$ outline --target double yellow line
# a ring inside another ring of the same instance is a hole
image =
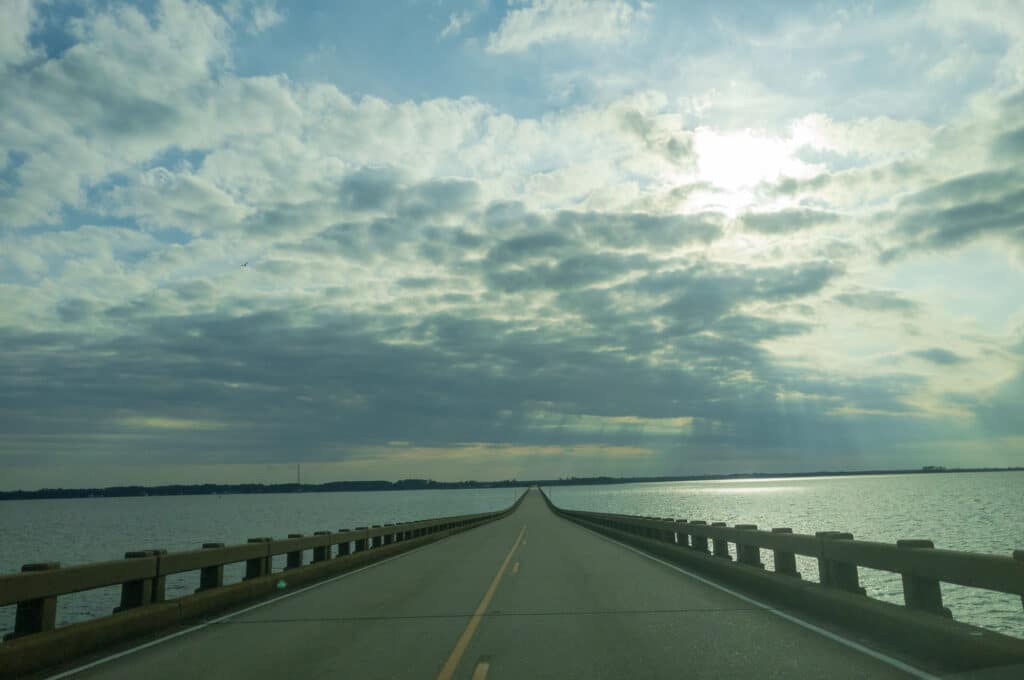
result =
[[[523,539],[526,529],[524,525],[511,549],[507,555],[485,594],[471,618],[437,677],[437,680],[451,680],[457,667],[480,623],[513,556]]]

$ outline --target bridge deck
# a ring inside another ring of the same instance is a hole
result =
[[[517,512],[504,519],[373,566],[257,606],[179,636],[85,669],[78,677],[162,679],[187,677],[250,678],[311,677],[504,679],[508,678],[772,678],[880,678],[908,676],[893,665],[841,644],[621,546],[552,514],[536,491],[531,491]]]

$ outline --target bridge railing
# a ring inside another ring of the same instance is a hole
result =
[[[521,499],[507,510],[334,531],[318,531],[311,535],[291,534],[286,540],[263,537],[250,538],[247,543],[229,546],[219,543],[204,543],[202,549],[172,553],[159,549],[127,552],[124,559],[65,567],[56,562],[25,564],[20,573],[0,575],[0,606],[16,605],[14,631],[3,638],[8,640],[55,629],[57,598],[71,594],[111,586],[121,586],[120,605],[114,609],[115,613],[165,601],[165,579],[169,575],[198,571],[196,594],[224,587],[224,566],[245,562],[245,581],[272,575],[272,558],[285,554],[287,562],[286,570],[304,567],[304,552],[312,551],[312,564],[358,556],[375,549],[440,533],[464,530],[503,516],[514,510]]]
[[[951,618],[951,611],[943,606],[940,582],[1019,595],[1024,606],[1024,550],[1015,550],[1012,557],[937,549],[930,540],[901,540],[893,544],[853,539],[853,534],[833,531],[797,535],[789,528],[760,529],[753,524],[740,524],[730,527],[724,523],[566,510],[555,506],[548,501],[553,510],[564,516],[647,539],[670,544],[713,558],[732,561],[752,569],[765,570],[762,551],[772,551],[774,574],[801,580],[795,557],[799,555],[817,560],[820,585],[860,595],[866,594],[859,582],[858,568],[863,567],[899,574],[902,580],[905,607]]]

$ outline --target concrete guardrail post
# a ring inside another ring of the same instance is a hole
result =
[[[383,536],[383,545],[389,545],[393,543],[395,538],[394,533],[388,533]],[[392,523],[385,523],[384,527],[392,527],[395,525]]]
[[[383,544],[383,535],[378,535],[370,538],[370,549],[381,547]],[[372,528],[382,528],[382,525],[372,525]]]
[[[691,548],[697,551],[709,554],[708,539],[706,536],[700,536],[695,534],[691,534]],[[692,521],[688,523],[692,526],[707,526],[707,521]]]
[[[246,572],[244,580],[248,580],[262,577],[271,574],[271,557],[268,555],[258,557],[246,560]],[[269,537],[248,538],[248,543],[269,543],[272,539]]]
[[[736,546],[737,558],[737,562],[743,564],[757,568],[763,569],[765,565],[761,562],[760,555],[760,547],[756,545],[744,543],[737,541]],[[740,524],[735,526],[736,529],[748,531],[757,531],[757,525],[751,524]]]
[[[40,632],[49,631],[55,628],[57,596],[42,598],[18,602],[16,608],[14,631],[4,636],[4,641]],[[41,562],[22,565],[21,572],[34,572],[54,570],[60,568],[60,562]]]
[[[1014,550],[1013,554],[1013,558],[1018,561],[1024,563],[1024,550]],[[1023,608],[1024,606],[1024,592],[1021,595],[1021,602]]]
[[[796,567],[795,553],[774,549],[773,554],[775,569],[775,573],[800,579],[801,576]],[[793,533],[791,528],[772,528],[771,533],[789,534]]]
[[[344,534],[341,538],[340,542],[337,545],[337,557],[343,557],[350,554],[351,542],[347,536],[350,530],[346,529],[339,529],[339,533]]]
[[[113,611],[115,613],[147,605],[156,602],[162,602],[164,598],[164,586],[165,580],[163,576],[157,576],[153,578],[146,578],[122,583],[120,603]],[[143,550],[125,552],[124,559],[132,559],[150,557],[166,554],[166,550]]]
[[[723,559],[731,561],[732,558],[728,549],[728,541],[723,538],[712,538],[713,556]],[[711,526],[716,527],[725,527],[727,526],[725,522],[712,522]]]
[[[849,592],[863,595],[867,592],[859,584],[857,565],[828,559],[820,556],[818,562],[820,583],[825,586],[835,588]],[[814,534],[825,541],[832,540],[853,540],[853,535],[847,532],[825,531]]]
[[[677,544],[684,547],[689,547],[689,536],[687,529],[688,521],[685,519],[676,520]]]
[[[368,540],[365,538],[355,539],[355,551],[360,552],[364,551],[368,549]],[[356,530],[359,531],[365,531],[368,527],[357,527]]]
[[[675,535],[674,528],[670,528],[668,529],[662,529],[660,532],[660,540],[670,543],[675,543],[676,536]],[[674,522],[674,518],[662,518],[662,521],[671,523]]]
[[[285,569],[288,570],[301,567],[303,563],[303,553],[302,549],[297,551],[291,551],[286,554],[286,565]],[[302,538],[304,534],[298,533],[292,533],[288,534],[288,539],[298,538]]]
[[[196,592],[199,592],[223,586],[223,582],[224,564],[204,567],[200,569],[200,581],[199,586]],[[211,549],[222,548],[226,545],[223,543],[211,542],[202,544],[202,549]]]
[[[326,544],[326,545],[314,547],[313,552],[313,563],[324,561],[330,558],[330,553],[331,551],[330,544]],[[313,536],[321,536],[330,535],[331,532],[327,531],[315,531]]]
[[[929,612],[952,618],[951,610],[943,606],[941,589],[938,581],[901,572],[905,605],[910,608]],[[909,539],[897,540],[897,548],[912,550],[919,549],[934,549],[934,544],[931,540]]]

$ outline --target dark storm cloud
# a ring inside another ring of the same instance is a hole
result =
[[[391,168],[379,168],[367,167],[359,170],[349,175],[340,183],[339,194],[341,206],[357,212],[386,210],[393,205],[400,183],[399,173]]]
[[[997,172],[992,171],[959,178],[933,186],[908,198],[898,214],[895,228],[890,235],[897,243],[882,253],[881,260],[886,262],[918,250],[946,250],[985,236],[999,236],[1024,244],[1024,179],[1017,171]]]
[[[399,216],[417,220],[435,219],[441,216],[455,214],[463,214],[475,205],[479,197],[480,189],[476,182],[470,181],[445,179],[425,182],[414,186],[401,193],[398,209]]]
[[[562,210],[553,221],[553,226],[561,231],[578,232],[583,239],[618,249],[636,248],[642,246],[660,248],[691,244],[707,244],[722,236],[722,218],[717,212],[691,215],[654,215],[643,213],[585,213]]]
[[[827,174],[821,174],[809,179],[798,179],[790,177],[784,178],[777,183],[768,187],[767,191],[771,195],[780,195],[789,196],[805,192],[817,191],[826,187],[831,183],[832,177]]]
[[[636,110],[628,110],[621,115],[622,126],[624,130],[639,137],[644,143],[647,149],[663,157],[673,163],[679,164],[692,161],[695,156],[692,139],[688,134],[676,133],[670,133],[660,129],[655,119]]]
[[[960,364],[967,361],[967,359],[951,351],[940,348],[931,348],[926,350],[914,351],[907,353],[911,356],[939,365],[947,366]]]
[[[806,324],[730,311],[742,303],[786,300],[817,292],[836,271],[820,262],[786,269],[726,267],[697,261],[684,270],[653,274],[603,290],[576,287],[620,270],[650,266],[644,258],[591,253],[561,259],[545,272],[544,286],[557,291],[550,316],[514,321],[483,318],[473,311],[418,315],[318,313],[301,306],[241,316],[202,314],[161,317],[158,306],[142,299],[107,312],[131,322],[116,339],[104,340],[74,335],[1,332],[7,352],[0,356],[0,425],[5,431],[39,435],[55,431],[79,433],[78,449],[97,448],[89,434],[113,433],[123,438],[111,454],[132,457],[140,446],[155,460],[210,461],[342,458],[354,447],[403,439],[437,447],[465,442],[548,444],[608,443],[609,431],[582,430],[568,426],[537,428],[528,415],[539,408],[558,417],[631,415],[643,418],[691,417],[713,425],[698,425],[693,436],[703,442],[760,447],[789,442],[796,427],[806,430],[799,441],[817,445],[836,423],[823,406],[812,404],[801,411],[799,427],[776,397],[778,390],[793,390],[795,378],[779,372],[758,342],[806,331]],[[819,385],[799,385],[801,391],[836,395],[885,407],[879,388],[848,382],[833,384],[823,379]],[[697,319],[714,334],[682,332],[671,323],[656,325],[652,308],[665,299],[690,302],[690,309],[677,309],[676,325]],[[899,382],[889,384],[886,399],[899,408]],[[167,418],[197,425],[161,429]],[[564,323],[563,313],[572,313],[582,322]],[[411,280],[404,284],[423,287],[428,282]]]
[[[751,230],[768,234],[783,234],[810,228],[820,225],[836,223],[840,217],[833,213],[824,211],[804,209],[787,209],[782,211],[767,213],[752,213],[745,215],[742,219],[745,226]]]
[[[997,137],[993,143],[992,148],[992,154],[998,158],[1007,159],[1018,161],[1024,156],[1024,126],[1002,134]]]
[[[892,291],[869,291],[867,292],[856,292],[839,294],[833,297],[834,300],[848,307],[870,312],[895,312],[907,315],[916,314],[919,310],[919,305],[915,302],[905,298]]]
[[[79,298],[69,298],[58,303],[56,311],[61,321],[65,323],[79,323],[84,321],[91,317],[95,309],[95,305],[89,301]]]

